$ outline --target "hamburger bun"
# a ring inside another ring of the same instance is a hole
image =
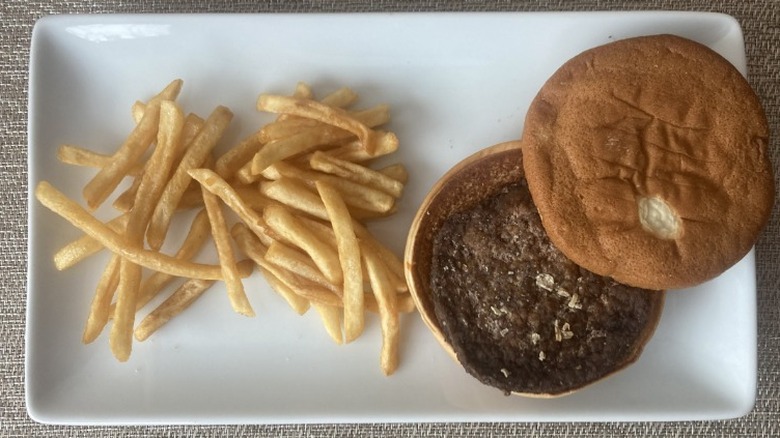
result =
[[[671,34],[625,39],[583,52],[562,65],[544,85],[528,109],[523,136],[524,169],[530,190],[551,241],[570,259],[594,273],[615,278],[618,282],[649,289],[669,289],[693,286],[719,275],[746,255],[767,223],[774,200],[774,181],[767,153],[768,135],[767,121],[758,98],[745,79],[727,60],[701,44]]]

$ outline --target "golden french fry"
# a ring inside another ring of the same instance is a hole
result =
[[[300,315],[302,315],[306,313],[310,307],[310,301],[297,294],[288,286],[272,273],[265,268],[259,267],[260,270],[264,277],[271,287],[274,290],[289,304],[294,311]]]
[[[258,174],[274,163],[281,160],[305,153],[316,147],[324,145],[347,138],[352,134],[330,126],[319,126],[300,131],[290,136],[271,141],[263,145],[253,157],[251,170],[253,174]]]
[[[398,292],[408,292],[408,287],[406,283],[403,263],[398,256],[374,237],[365,226],[357,222],[353,222],[353,226],[360,241],[361,249],[362,253],[370,252],[374,253],[383,264],[387,267],[389,275],[395,285]]]
[[[143,116],[145,110],[146,104],[140,101],[135,101],[131,108],[131,114],[133,119],[135,123],[139,123]]]
[[[386,143],[380,144],[372,153],[366,152],[359,140],[355,140],[346,143],[334,148],[324,151],[333,157],[352,162],[361,163],[369,161],[382,156],[388,155],[397,151],[398,147],[398,143]]]
[[[296,87],[293,93],[293,96],[303,98],[309,99],[313,98],[313,91],[310,86],[310,85],[304,82],[300,81],[296,85]]]
[[[147,106],[142,119],[124,142],[112,157],[111,161],[96,174],[86,185],[83,190],[83,195],[90,209],[96,209],[110,195],[127,173],[137,162],[146,151],[156,136],[159,119],[160,103],[156,102]]]
[[[183,81],[175,80],[168,85],[165,89],[153,98],[145,108],[143,117],[120,147],[112,156],[111,161],[96,174],[86,185],[83,190],[83,195],[90,209],[95,209],[112,193],[119,183],[144,153],[156,136],[159,119],[160,102],[164,100],[174,100],[179,94]]]
[[[305,127],[314,127],[322,124],[315,120],[282,114],[280,114],[276,121],[263,127],[259,133],[262,143],[266,143],[270,141],[290,136],[298,132]],[[329,95],[322,99],[322,103],[331,106],[342,107],[346,107],[353,103],[357,98],[357,94],[349,88],[344,87]],[[299,82],[292,97],[307,99],[314,99],[313,93],[311,89],[306,83]]]
[[[329,290],[324,288],[317,284],[306,279],[294,272],[287,270],[267,261],[265,257],[267,250],[254,234],[243,223],[236,223],[231,230],[231,234],[242,252],[245,254],[261,268],[268,271],[297,294],[308,299],[337,305],[341,302],[341,297]]]
[[[207,290],[214,284],[214,280],[189,279],[182,284],[175,292],[143,319],[134,332],[135,339],[139,341],[143,341],[165,324],[171,319],[185,310],[193,303]]]
[[[327,333],[336,344],[340,345],[343,343],[342,324],[342,310],[338,307],[316,302],[312,302],[312,305],[319,314]]]
[[[327,212],[323,203],[319,196],[307,186],[298,180],[284,177],[274,181],[261,182],[259,186],[259,191],[264,195],[285,205],[323,220],[328,220]]]
[[[318,120],[324,123],[353,133],[362,141],[364,149],[371,153],[377,148],[377,144],[397,144],[398,140],[393,133],[375,132],[355,118],[348,112],[340,108],[331,107],[322,103],[311,100],[285,96],[263,94],[258,98],[257,109],[261,111],[289,114]],[[262,171],[254,168],[255,173]]]
[[[284,207],[275,205],[264,208],[263,217],[270,228],[285,240],[298,247],[308,254],[327,279],[334,284],[341,284],[343,278],[337,251],[321,240],[309,229],[304,225]]]
[[[260,134],[256,133],[249,136],[243,140],[237,145],[226,152],[217,159],[215,167],[216,173],[224,179],[229,179],[245,164],[250,161],[261,147]]]
[[[380,169],[377,171],[405,185],[408,181],[408,172],[405,166],[400,163],[396,163],[398,164],[393,164]]]
[[[265,245],[267,245],[278,237],[261,216],[246,204],[243,200],[229,184],[213,171],[206,169],[192,169],[189,173],[193,179],[197,180],[201,185],[205,189],[222,199],[225,204],[238,215],[241,220],[256,234]],[[261,196],[258,191],[257,197]]]
[[[348,205],[352,207],[356,207],[364,210],[376,212],[385,212],[391,210],[395,202],[395,198],[387,193],[338,177],[316,171],[304,170],[284,162],[277,162],[268,169],[263,175],[267,177],[272,176],[286,177],[295,179],[303,182],[313,188],[315,181],[320,180],[325,182],[335,187],[341,194]]]
[[[275,121],[264,126],[257,132],[259,142],[263,144],[293,136],[305,130],[312,128],[326,126],[315,120],[300,118],[289,118]],[[247,159],[252,158],[250,155]]]
[[[186,149],[197,136],[205,124],[205,120],[193,113],[189,113],[185,119],[179,150],[177,152],[177,158],[176,162],[181,159]]]
[[[178,97],[184,82],[180,79],[175,79],[170,83],[159,93],[150,99],[149,104],[155,101],[168,100],[174,100]],[[140,101],[136,101],[131,108],[132,117],[136,123],[139,123],[143,116],[147,104]]]
[[[251,172],[255,175],[260,173],[268,167],[276,162],[305,153],[316,147],[340,142],[353,137],[353,133],[339,128],[325,124],[326,125],[316,125],[310,128],[292,133],[287,128],[282,132],[273,133],[271,128],[265,132],[261,130],[261,141],[266,143],[252,159]],[[356,123],[368,122],[365,127],[383,123],[389,118],[386,106],[380,106],[352,114]],[[380,148],[385,149],[394,145],[397,150],[397,139],[393,142],[382,141]],[[287,121],[301,119],[288,119]]]
[[[110,260],[101,277],[97,287],[90,307],[90,311],[82,338],[82,343],[87,344],[93,342],[102,331],[109,319],[111,302],[119,281],[119,266],[122,259],[118,256],[114,255]]]
[[[130,212],[125,234],[131,239],[142,245],[146,228],[149,220],[165,186],[166,181],[162,176],[169,174],[178,149],[184,124],[184,115],[176,104],[171,101],[163,100],[160,104],[159,123],[157,144],[152,155],[147,163],[145,171],[141,177],[132,210]]]
[[[408,294],[399,294],[396,299],[397,301],[397,311],[400,313],[411,313],[416,311],[416,306],[412,297]],[[367,294],[365,298],[366,306],[366,310],[367,310],[373,313],[379,313],[379,306],[374,295]]]
[[[66,196],[46,181],[40,181],[35,190],[35,195],[41,204],[60,216],[85,233],[93,238],[110,251],[117,254],[135,264],[176,276],[194,278],[221,280],[222,276],[220,266],[202,264],[189,262],[177,259],[155,251],[146,250],[133,243],[101,222],[85,210],[77,203]]]
[[[255,211],[259,211],[272,204],[277,204],[277,202],[262,194],[257,185],[242,185],[235,181],[231,186],[239,198],[244,202],[246,206]]]
[[[210,225],[207,213],[204,208],[195,217],[192,222],[188,233],[179,249],[174,257],[183,260],[189,260],[193,258],[202,247],[210,235]],[[176,277],[160,272],[154,272],[142,282],[136,305],[136,312],[147,304],[167,285]],[[112,304],[108,318],[112,318],[116,306]]]
[[[379,172],[358,164],[338,159],[318,151],[313,154],[310,159],[310,164],[313,169],[338,176],[354,182],[380,190],[397,198],[401,196],[404,187],[402,183]]]
[[[146,227],[153,208],[164,187],[164,180],[158,176],[168,174],[174,158],[184,123],[184,117],[176,104],[168,100],[162,100],[156,104],[157,118],[160,126],[155,131],[158,135],[157,146],[148,162],[137,191],[133,207],[129,213],[124,237],[133,247],[142,247]],[[128,361],[132,347],[132,334],[142,274],[141,266],[131,262],[127,259],[122,259],[119,268],[119,281],[117,289],[117,300],[114,312],[114,318],[109,341],[114,356],[121,361]],[[142,122],[151,110],[147,106]]]
[[[183,127],[180,134],[178,144],[173,145],[173,157],[168,172],[173,166],[178,164],[187,146],[197,134],[201,128],[204,122],[201,118],[191,113],[185,118]],[[113,203],[113,206],[120,211],[126,212],[131,209],[135,200],[142,178],[136,178],[130,187],[117,197]],[[142,168],[138,175],[149,172],[147,167],[151,162],[147,162]],[[156,177],[167,181],[168,174],[163,175],[159,173]]]
[[[294,273],[299,276],[319,285],[327,289],[340,296],[342,295],[342,291],[340,287],[332,283],[325,278],[309,256],[283,243],[277,241],[270,244],[265,252],[264,259],[268,262]]]
[[[321,240],[333,248],[337,247],[336,237],[331,225],[318,220],[301,215],[296,215],[296,218],[317,236]]]
[[[255,313],[251,306],[246,295],[236,264],[235,256],[231,247],[230,238],[228,228],[219,203],[219,198],[211,192],[205,187],[202,187],[204,203],[206,207],[211,225],[211,228],[227,289],[228,296],[234,311],[245,316],[255,316]]]
[[[164,180],[158,176],[168,174],[174,158],[184,123],[184,116],[176,105],[171,101],[163,100],[158,105],[158,119],[160,124],[156,132],[158,133],[157,146],[151,157],[141,178],[132,208],[129,213],[124,237],[132,246],[143,247],[144,233],[152,210],[164,187]],[[123,258],[120,264],[120,276],[117,292],[117,300],[114,312],[114,320],[109,339],[112,352],[118,360],[125,361],[129,359],[132,346],[132,334],[142,272],[141,267]],[[147,107],[145,114],[150,111]]]
[[[343,87],[328,95],[321,100],[321,103],[328,106],[343,108],[348,107],[358,99],[358,95],[351,89],[347,87]],[[303,96],[295,96],[298,97],[305,97]]]
[[[130,356],[132,348],[132,335],[135,316],[135,303],[137,298],[142,272],[140,266],[133,263],[127,259],[121,259],[119,269],[119,281],[116,294],[117,298],[113,324],[110,332],[109,343],[112,353],[119,361],[124,362],[128,360]]]
[[[57,156],[60,161],[66,164],[88,167],[101,168],[106,167],[112,159],[111,155],[106,155],[85,149],[75,145],[63,144],[58,149]],[[127,176],[136,176],[140,174],[143,169],[141,165],[136,165],[127,171]]]
[[[178,166],[166,186],[154,210],[146,235],[149,246],[158,250],[162,245],[173,215],[182,196],[191,181],[188,171],[201,165],[208,157],[211,151],[215,147],[234,115],[225,107],[219,105],[206,120],[202,128],[185,152]]]
[[[249,161],[242,166],[235,174],[236,178],[243,184],[250,184],[255,182],[261,179],[261,175],[256,175],[252,173],[252,161]]]
[[[59,270],[64,270],[73,266],[79,262],[103,249],[103,245],[88,235],[85,235],[65,245],[55,253],[54,258],[55,267]],[[122,215],[113,219],[106,224],[110,229],[116,232],[121,232],[125,229],[128,219],[128,215]]]
[[[380,322],[383,340],[380,358],[380,365],[384,375],[390,375],[394,373],[398,365],[399,319],[397,308],[397,296],[381,260],[372,253],[364,253],[364,262],[366,266],[370,283],[379,308]]]
[[[344,332],[344,340],[348,343],[356,339],[362,333],[364,326],[364,298],[360,247],[352,225],[352,219],[345,203],[336,189],[324,182],[317,181],[316,186],[329,216],[336,239],[339,258],[343,274]]]

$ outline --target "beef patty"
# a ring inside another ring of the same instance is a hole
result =
[[[459,211],[445,219],[434,236],[430,272],[430,297],[439,327],[465,369],[480,381],[509,393],[555,395],[567,393],[600,379],[635,361],[653,331],[660,316],[663,303],[663,292],[651,291],[627,286],[585,270],[566,258],[548,239],[524,179],[502,186],[496,193],[474,206]],[[511,155],[521,161],[517,151]]]

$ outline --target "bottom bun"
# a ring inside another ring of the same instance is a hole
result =
[[[451,170],[437,183],[422,205],[413,223],[406,249],[406,276],[416,303],[425,322],[442,346],[475,378],[506,393],[535,397],[551,397],[565,395],[604,378],[636,361],[655,329],[663,308],[664,293],[631,287],[592,273],[574,264],[550,243],[525,183],[519,144],[514,142],[494,146],[469,157]]]

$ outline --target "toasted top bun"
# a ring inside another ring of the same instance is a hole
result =
[[[588,50],[569,60],[552,75],[532,102],[526,117],[523,139],[524,168],[529,187],[550,239],[566,256],[587,269],[626,284],[651,289],[684,288],[715,277],[740,260],[750,250],[769,217],[774,198],[774,181],[767,153],[768,125],[758,98],[741,74],[724,58],[701,44],[669,34],[626,39]]]
[[[406,276],[412,294],[424,320],[442,346],[475,378],[506,393],[535,397],[552,397],[567,394],[600,380],[634,362],[653,333],[662,311],[664,293],[625,286],[588,272],[566,259],[547,239],[523,178],[521,153],[516,143],[505,143],[482,151],[456,166],[437,183],[423,203],[413,223],[406,251]]]

